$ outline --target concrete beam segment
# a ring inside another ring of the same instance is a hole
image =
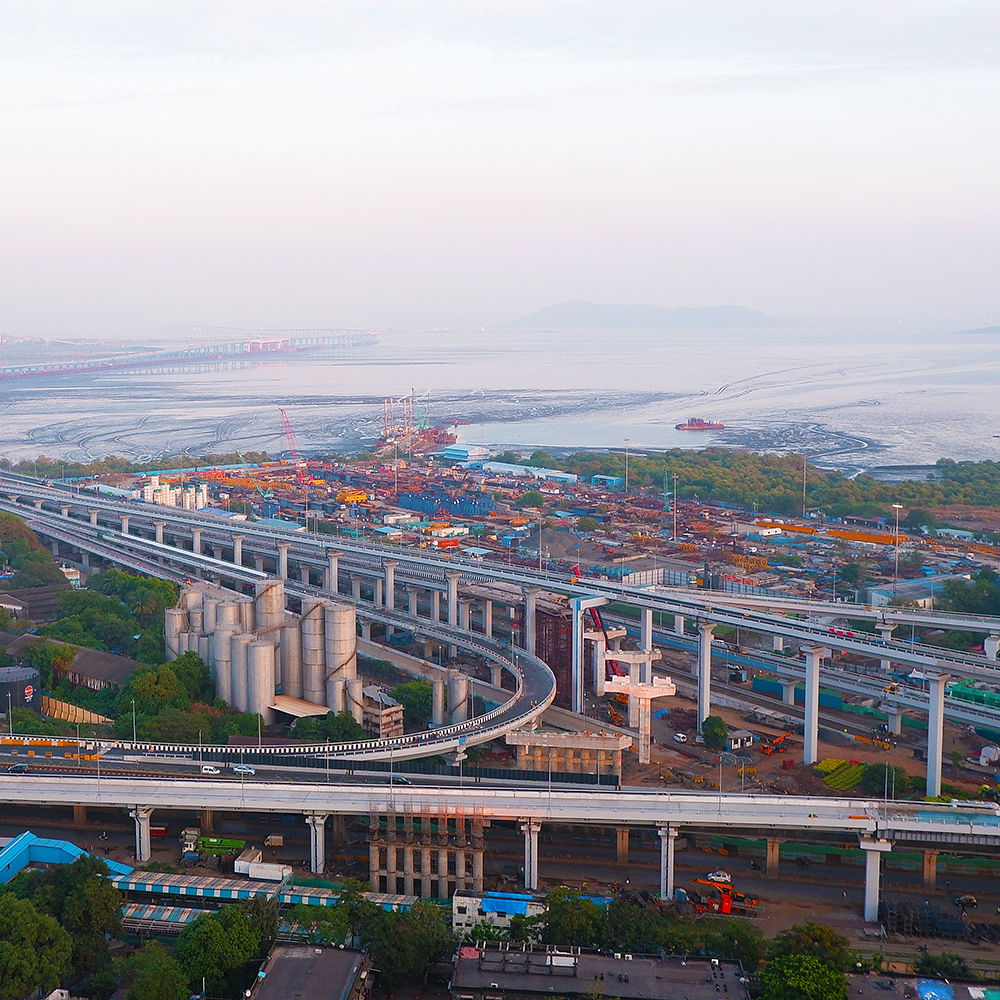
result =
[[[927,797],[935,797],[941,795],[944,707],[944,696],[946,684],[952,677],[948,674],[935,674],[928,678],[929,685],[927,769],[926,791]]]
[[[658,833],[661,841],[660,860],[660,897],[664,900],[672,900],[675,892],[674,875],[675,842],[679,832],[675,827],[669,825],[664,827],[658,827]]]
[[[524,888],[532,890],[536,890],[538,886],[538,834],[541,828],[541,822],[533,819],[521,820],[520,828],[525,837],[524,854]]]
[[[880,866],[882,854],[891,851],[893,843],[887,840],[871,839],[863,836],[859,838],[860,846],[865,853],[865,880],[864,919],[869,922],[877,921],[878,916],[880,885]]]
[[[135,856],[137,861],[142,862],[149,861],[151,855],[150,834],[150,819],[153,812],[153,807],[145,806],[137,806],[130,810],[129,815],[135,820]]]
[[[325,825],[328,814],[316,813],[306,814],[306,821],[310,828],[310,869],[313,873],[322,874],[325,869]]]
[[[806,648],[804,726],[803,749],[803,763],[811,766],[818,758],[819,688],[819,667],[821,658],[827,651],[822,647],[815,646]]]
[[[715,625],[710,623],[698,622],[698,657],[697,666],[698,672],[697,731],[701,734],[703,721],[711,714],[711,665],[712,637]]]

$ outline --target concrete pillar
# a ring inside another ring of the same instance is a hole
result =
[[[466,876],[467,864],[467,853],[464,849],[460,848],[455,852],[455,863],[456,891],[464,891],[467,887],[467,880]]]
[[[925,889],[932,890],[936,888],[937,880],[937,863],[939,852],[935,850],[924,850],[923,855],[923,886]]]
[[[310,869],[313,873],[322,874],[325,869],[325,825],[328,814],[312,813],[306,815],[306,821],[310,828]]]
[[[233,550],[233,561],[234,565],[243,566],[243,556],[242,547],[245,535],[238,533],[232,534]]]
[[[412,846],[408,844],[403,847],[403,872],[404,884],[403,891],[405,895],[413,895],[414,891],[414,850]]]
[[[398,560],[390,560],[388,559],[383,561],[384,578],[384,606],[390,609],[395,609],[395,569],[398,564]]]
[[[121,517],[121,532],[124,534],[129,534],[130,515],[123,514]]]
[[[782,703],[789,705],[795,705],[795,693],[798,681],[794,680],[781,680],[780,683],[782,690]]]
[[[384,592],[383,581],[380,576],[373,581],[372,590],[373,588],[372,601],[376,606],[384,606]]]
[[[89,512],[89,517],[91,526],[98,526],[98,519],[99,511],[96,509],[90,509]]]
[[[681,636],[685,635],[685,616],[682,614],[674,614],[674,624],[673,629],[675,634]]]
[[[803,743],[803,763],[811,766],[818,758],[819,684],[819,666],[820,660],[825,651],[822,647],[815,646],[806,648],[805,680],[804,732]]]
[[[418,588],[412,585],[406,588],[407,604],[407,612],[412,616],[418,615]]]
[[[984,657],[995,660],[1000,658],[1000,634],[991,633],[984,638],[983,646],[984,648]]]
[[[538,886],[538,836],[541,826],[540,821],[531,819],[521,820],[520,827],[525,839],[524,848],[524,888],[532,890],[536,890]]]
[[[489,638],[493,638],[493,603],[491,599],[485,598],[482,605],[483,621],[483,632]]]
[[[264,569],[264,560],[262,555],[258,553],[253,553],[253,559],[254,567],[258,572],[262,572]]]
[[[360,622],[361,634],[362,639],[371,641],[371,622],[369,621],[363,620]]]
[[[784,648],[784,636],[780,634],[774,634],[772,637],[772,652],[782,652]]]
[[[652,608],[644,607],[639,609],[640,613],[640,647],[643,651],[652,649],[653,641],[653,612]],[[643,683],[648,683],[648,680],[643,675]]]
[[[712,637],[715,627],[712,623],[698,622],[698,677],[697,732],[701,732],[703,720],[711,714],[711,665]]]
[[[472,601],[468,599],[459,599],[459,626],[466,631],[471,631],[471,609]]]
[[[894,624],[882,623],[875,626],[877,632],[881,640],[885,642],[891,641],[893,632],[896,626]],[[880,669],[887,673],[891,671],[892,667],[892,663],[891,659],[887,657],[880,658]]]
[[[660,861],[660,898],[668,901],[673,899],[675,890],[674,875],[675,842],[678,835],[678,830],[670,825],[657,829],[661,840]]]
[[[44,501],[40,499],[35,499],[33,502],[36,509],[40,511],[43,507]]]
[[[288,579],[288,554],[290,546],[290,542],[277,541],[278,559],[277,575],[282,579]]]
[[[424,846],[421,849],[421,896],[424,898],[430,898],[432,894],[431,873],[431,848]]]
[[[602,637],[591,643],[593,662],[593,687],[596,697],[603,698],[605,694],[605,689],[607,669],[607,644]]]
[[[766,838],[765,874],[770,875],[777,875],[779,870],[780,850],[781,841],[774,838]]]
[[[70,504],[61,504],[60,507],[61,516],[64,518],[69,518]]]
[[[447,607],[448,615],[448,623],[450,626],[457,627],[459,623],[458,614],[458,585],[461,574],[459,571],[449,570],[446,574],[448,589]]]
[[[880,885],[880,867],[881,855],[892,850],[892,842],[885,840],[877,840],[860,837],[860,845],[865,854],[865,880],[864,919],[869,922],[877,921],[878,916]]]
[[[483,850],[474,848],[472,862],[473,872],[472,876],[473,880],[473,891],[479,893],[483,892]]]
[[[203,528],[196,526],[192,526],[191,530],[192,538],[192,551],[196,554],[201,554],[202,550],[202,538]]]
[[[448,898],[450,894],[449,889],[449,851],[445,848],[439,848],[438,852],[438,898]]]
[[[86,805],[73,805],[73,822],[75,827],[82,827],[86,825],[87,821],[87,812]]]
[[[135,857],[137,861],[142,862],[149,861],[151,856],[150,833],[150,819],[154,808],[147,806],[137,806],[128,813],[135,820]]]
[[[951,679],[950,674],[938,674],[929,676],[928,736],[926,794],[929,798],[941,795],[944,707],[944,695],[946,683]]]
[[[503,669],[502,664],[492,663],[489,665],[491,674],[491,684],[495,687],[502,687]]]
[[[441,601],[441,592],[435,588],[430,591],[430,617],[433,622],[440,622],[441,618],[440,599]]]
[[[324,576],[324,589],[334,594],[339,593],[339,568],[338,561],[341,554],[338,550],[327,549],[325,553],[327,560],[327,565]]]
[[[439,727],[445,724],[445,681],[436,679],[432,681],[432,716],[431,723],[433,727]]]
[[[894,707],[886,708],[888,732],[893,735],[900,736],[902,729],[902,724],[905,713],[901,709]]]
[[[81,551],[80,556],[80,561],[82,565],[85,569],[89,569],[91,564],[90,561],[90,553],[86,551]]]
[[[214,811],[210,809],[202,809],[200,812],[200,828],[203,833],[210,833],[214,832]]]
[[[625,827],[620,827],[616,829],[616,859],[618,864],[628,864],[629,860],[629,828]]]
[[[534,655],[536,651],[536,605],[539,589],[531,587],[524,587],[525,607],[523,626],[522,646],[528,652]]]
[[[380,861],[380,848],[377,844],[369,843],[369,860],[370,886],[374,892],[380,892],[380,887],[379,882],[381,866]]]
[[[352,597],[355,602],[359,602],[361,599],[361,578],[352,574],[351,579],[351,591]]]

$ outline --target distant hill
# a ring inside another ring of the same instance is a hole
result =
[[[731,306],[666,308],[648,305],[604,304],[581,301],[574,301],[546,307],[504,325],[519,327],[539,328],[676,329],[707,328],[758,328],[782,325],[778,321],[761,312],[738,306]]]
[[[957,332],[962,335],[970,334],[977,335],[1000,335],[1000,325],[987,326],[989,327],[968,329]]]

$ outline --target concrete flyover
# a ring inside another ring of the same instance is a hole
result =
[[[319,832],[328,815],[458,814],[484,819],[519,822],[525,839],[525,887],[538,888],[538,834],[545,823],[655,828],[661,836],[661,894],[673,895],[673,838],[684,829],[739,831],[768,838],[790,833],[856,836],[866,858],[865,917],[871,921],[877,914],[881,856],[899,842],[928,846],[955,845],[1000,848],[1000,805],[967,803],[933,804],[863,799],[621,790],[541,790],[352,784],[348,785],[185,778],[102,778],[91,773],[87,776],[0,775],[0,802],[43,805],[98,806],[129,809],[136,826],[136,857],[140,861],[149,859],[149,823],[155,810],[206,810],[299,813]],[[313,838],[314,867],[324,851],[321,835]]]

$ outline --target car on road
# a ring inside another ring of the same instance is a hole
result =
[[[255,770],[252,766],[244,764],[235,764],[232,768],[233,773],[242,776],[252,776],[256,774]]]
[[[973,895],[968,894],[959,896],[954,899],[954,905],[955,905],[964,909],[978,907],[978,899]]]
[[[221,773],[220,768],[207,764],[201,764],[201,774],[210,775],[217,775]]]
[[[390,783],[400,785],[408,785],[413,783],[408,778],[402,775],[393,775],[390,779]]]
[[[731,885],[732,881],[732,877],[731,874],[723,870],[718,870],[708,874],[705,878],[709,881],[717,882]]]
[[[26,773],[29,769],[29,764],[22,762],[9,765],[5,770],[9,773]]]
[[[673,735],[673,740],[678,743],[687,743],[687,734],[680,732],[675,732]]]

